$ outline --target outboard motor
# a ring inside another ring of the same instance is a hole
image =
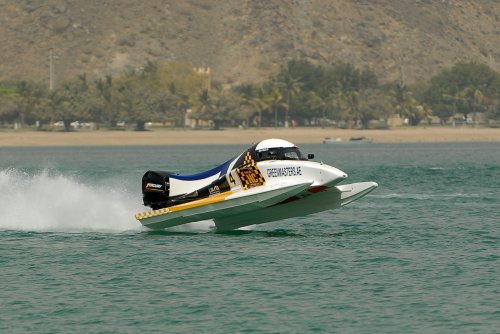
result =
[[[169,177],[171,173],[163,171],[147,171],[142,178],[142,184],[143,202],[145,206],[148,206],[155,210],[169,206],[169,192],[170,188]]]

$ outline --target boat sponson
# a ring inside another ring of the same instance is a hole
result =
[[[237,214],[242,214],[251,211],[263,209],[283,201],[288,198],[302,192],[310,187],[312,180],[304,183],[289,185],[291,184],[277,184],[267,187],[257,187],[245,190],[234,192],[230,191],[199,200],[164,209],[156,210],[137,214],[136,217],[144,226],[154,229],[162,229],[192,222],[210,219],[216,219],[225,216],[229,216]]]

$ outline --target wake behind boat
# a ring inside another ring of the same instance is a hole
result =
[[[210,219],[214,221],[218,230],[228,230],[300,216],[337,208],[347,204],[367,194],[378,186],[376,182],[365,182],[341,185],[337,185],[347,178],[347,174],[337,168],[310,160],[315,157],[310,153],[306,158],[295,145],[287,141],[279,139],[268,139],[252,146],[236,157],[209,171],[189,176],[185,176],[163,171],[147,171],[142,178],[142,189],[144,206],[150,206],[152,210],[136,214],[136,218],[145,226],[152,229],[163,229],[192,222]]]

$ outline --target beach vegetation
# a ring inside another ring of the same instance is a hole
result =
[[[429,84],[422,97],[422,102],[430,106],[436,116],[440,118],[442,122],[458,114],[462,115],[463,119],[467,121],[470,115],[477,121],[479,118],[477,114],[493,109],[498,102],[495,98],[500,90],[500,75],[484,64],[480,64],[473,62],[459,62],[450,69],[446,69],[430,79]]]
[[[464,124],[495,123],[500,120],[499,104],[500,96],[500,75],[485,65],[472,62],[462,62],[442,71],[425,82],[407,85],[402,81],[381,84],[373,71],[369,69],[359,69],[348,63],[339,63],[328,65],[318,65],[305,60],[289,60],[278,73],[259,84],[246,83],[232,86],[211,82],[210,70],[173,62],[147,62],[141,68],[129,69],[118,75],[107,75],[101,78],[90,80],[83,74],[50,90],[43,85],[31,81],[6,82],[0,83],[0,124],[20,128],[28,126],[41,130],[56,130],[70,131],[76,127],[71,124],[95,124],[94,128],[147,130],[149,123],[159,126],[220,128],[224,127],[297,126],[332,126],[363,129],[373,127],[382,127],[392,115],[396,115],[410,126],[429,125],[432,119],[438,119],[442,126],[463,118]]]

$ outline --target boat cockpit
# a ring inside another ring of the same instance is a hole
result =
[[[313,157],[310,155],[306,158],[297,147],[276,147],[274,148],[269,148],[258,150],[256,150],[256,161],[275,160],[308,160],[308,158],[312,159]]]

